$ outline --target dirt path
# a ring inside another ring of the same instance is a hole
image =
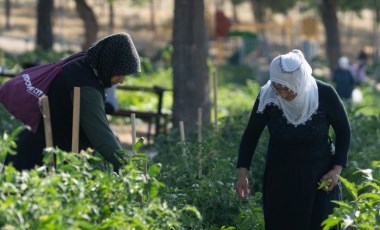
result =
[[[114,132],[117,137],[125,149],[131,150],[132,148],[132,129],[130,125],[125,125],[111,124],[111,128]],[[141,152],[142,152],[148,155],[151,159],[155,157],[158,153],[152,144],[153,144],[153,136],[151,139],[149,144],[147,134],[148,127],[147,124],[143,124],[138,124],[136,127],[136,133],[137,138],[142,137],[144,137],[145,141],[145,144],[141,150]],[[154,130],[154,127],[152,127],[152,130]],[[154,135],[154,133],[151,134]]]
[[[119,140],[123,145],[130,146],[132,145],[132,129],[131,125],[126,125],[114,124],[110,123],[111,129],[112,129],[118,138]],[[153,144],[154,127],[150,128],[152,129],[152,136],[150,139],[150,143],[148,143],[148,125],[143,123],[136,125],[136,138],[142,137],[145,139],[145,143],[148,144]]]

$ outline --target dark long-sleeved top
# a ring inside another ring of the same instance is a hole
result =
[[[53,146],[66,151],[71,151],[73,114],[73,91],[74,87],[80,87],[81,91],[80,96],[80,117],[79,140],[79,150],[85,150],[90,147],[100,154],[104,159],[113,164],[116,171],[121,165],[114,153],[122,147],[113,133],[109,125],[106,115],[104,105],[104,89],[85,57],[66,65],[53,81],[47,95],[49,99],[53,142]],[[19,134],[17,142],[17,155],[8,157],[7,162],[12,162],[17,169],[29,169],[37,165],[42,165],[42,154],[45,143],[43,122],[41,122],[36,133],[26,130]]]
[[[92,68],[90,67],[85,58],[81,60],[65,66],[59,76],[57,76],[53,83],[50,91],[48,95],[51,99],[50,102],[54,144],[66,151],[71,144],[72,120],[72,108],[73,86],[81,87],[80,108],[80,133],[79,148],[84,149],[90,147],[101,154],[106,160],[113,164],[117,169],[121,165],[114,155],[115,151],[122,148],[111,130],[105,113],[104,102],[104,89],[99,82]]]
[[[257,97],[248,123],[241,140],[237,166],[249,169],[258,141],[263,130],[267,126],[270,135],[267,152],[263,185],[263,201],[265,225],[266,230],[290,229],[299,230],[320,230],[322,221],[332,212],[334,205],[331,200],[341,200],[341,191],[337,185],[328,193],[317,189],[319,180],[337,165],[346,166],[351,136],[351,130],[345,110],[339,97],[333,87],[317,80],[319,99],[319,105],[317,111],[303,124],[296,126],[288,123],[281,109],[275,105],[267,105],[262,113],[257,112],[259,101]],[[331,126],[335,133],[335,152],[328,132]]]
[[[346,70],[338,68],[333,72],[333,76],[332,78],[336,85],[336,90],[339,96],[343,99],[349,99],[351,98],[355,83],[354,78],[350,70]]]
[[[242,137],[239,151],[239,155],[237,163],[237,167],[250,168],[252,159],[260,136],[265,127],[268,126],[270,137],[268,150],[281,148],[281,151],[297,151],[306,153],[309,152],[317,152],[324,148],[332,146],[329,142],[329,129],[331,124],[336,136],[335,147],[334,164],[339,165],[346,166],[351,134],[350,127],[344,107],[335,90],[329,85],[317,80],[319,99],[319,107],[316,113],[304,125],[300,125],[296,127],[287,123],[286,118],[282,115],[282,111],[273,105],[268,106],[262,114],[257,112],[259,100],[257,99],[255,103],[246,129]]]

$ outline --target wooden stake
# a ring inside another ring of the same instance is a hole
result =
[[[46,148],[51,147],[53,147],[52,133],[51,124],[50,112],[49,101],[47,96],[42,96],[40,99],[42,103],[43,118],[44,124],[45,138]]]
[[[78,87],[74,87],[73,107],[73,114],[72,141],[72,147],[71,151],[75,153],[78,153],[79,151],[79,128],[80,108],[80,88]]]
[[[132,146],[135,145],[136,141],[136,131],[135,116],[136,118],[135,113],[133,113],[131,114],[131,118],[132,134]]]
[[[199,159],[198,176],[199,179],[201,179],[203,175],[203,165],[201,144],[202,140],[202,108],[198,108],[198,137],[199,151],[198,155]]]
[[[136,143],[137,138],[136,131],[136,124],[135,120],[136,116],[135,113],[131,113],[131,118],[132,134],[132,151],[134,155],[136,152],[137,151],[133,150],[133,147]],[[146,175],[147,171],[147,162],[144,162],[143,166],[142,164],[143,169],[142,170],[144,175]]]
[[[186,155],[186,149],[184,145],[185,143],[185,138],[184,125],[183,121],[180,121],[179,124],[180,131],[180,135],[182,146],[182,154],[185,155]]]
[[[52,148],[53,146],[53,141],[51,124],[50,109],[48,97],[44,95],[40,99],[41,104],[42,108],[43,117],[44,125],[45,138],[46,148]],[[55,168],[55,157],[53,153],[52,155],[47,166],[50,171]]]
[[[221,37],[220,36],[217,40],[217,65],[219,66],[223,64],[224,52],[223,54],[224,46],[224,39]]]
[[[201,143],[202,141],[202,108],[198,108],[198,143]]]
[[[214,118],[215,126],[215,130],[217,133],[219,129],[218,122],[218,102],[217,104],[218,96],[217,91],[218,87],[217,85],[218,83],[218,79],[217,72],[215,69],[214,76],[213,86],[214,96],[213,94],[214,98]]]

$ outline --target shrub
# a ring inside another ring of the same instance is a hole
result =
[[[380,229],[380,161],[373,161],[371,169],[360,169],[356,172],[361,175],[363,180],[357,184],[351,182],[345,178],[341,177],[340,180],[351,196],[351,198],[341,202],[336,201],[335,203],[338,204],[338,208],[335,209],[333,214],[328,217],[323,223],[323,230],[328,230],[335,226],[339,225],[344,229],[361,229],[376,230]]]
[[[165,185],[156,179],[162,167],[158,164],[151,165],[145,174],[143,170],[136,167],[136,161],[140,164],[144,158],[141,154],[136,154],[129,158],[129,162],[134,162],[126,165],[117,173],[113,173],[110,166],[89,151],[78,154],[69,153],[56,149],[47,149],[44,161],[49,163],[49,159],[53,154],[56,158],[56,167],[50,171],[44,166],[28,171],[18,172],[13,166],[5,166],[0,183],[0,226],[12,229],[182,229],[181,219],[185,216],[191,216],[195,220],[199,221],[200,216],[198,211],[193,206],[185,205],[178,209],[160,198],[160,191]]]

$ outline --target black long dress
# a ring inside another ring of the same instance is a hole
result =
[[[319,108],[306,123],[296,126],[288,123],[281,109],[274,105],[268,105],[262,113],[257,112],[259,102],[257,97],[247,126],[241,141],[237,166],[249,169],[258,141],[263,130],[267,125],[270,135],[267,154],[263,189],[265,226],[267,230],[308,230],[321,229],[321,223],[333,210],[334,206],[331,200],[341,200],[341,191],[340,186],[336,186],[333,191],[328,193],[317,189],[319,179],[336,165],[346,166],[351,134],[350,127],[345,110],[336,92],[332,86],[317,80],[319,99]],[[329,134],[330,125],[333,129],[335,134],[335,152]]]

